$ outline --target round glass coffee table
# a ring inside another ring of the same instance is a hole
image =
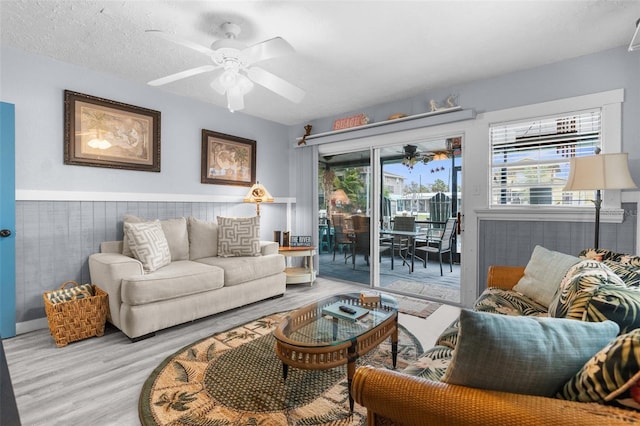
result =
[[[398,326],[398,305],[396,299],[382,294],[379,302],[364,304],[360,303],[360,293],[347,293],[331,296],[293,311],[280,323],[274,332],[276,341],[275,350],[278,357],[283,363],[283,378],[287,379],[288,367],[316,370],[327,369],[347,364],[347,372],[350,410],[353,410],[354,401],[351,395],[351,386],[357,359],[376,347],[386,339],[391,336],[392,348],[392,364],[395,369],[397,358]],[[353,309],[354,313],[346,312]]]

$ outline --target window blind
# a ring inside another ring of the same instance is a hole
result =
[[[569,174],[569,161],[571,157],[593,155],[596,148],[601,146],[601,113],[600,108],[586,111],[572,112],[554,116],[531,119],[522,121],[496,124],[490,126],[490,138],[492,151],[491,166],[491,206],[520,205],[573,206],[585,204],[587,199],[593,199],[592,191],[585,193],[563,191]]]

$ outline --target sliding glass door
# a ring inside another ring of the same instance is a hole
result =
[[[318,157],[319,158],[318,179],[319,207],[320,275],[360,283],[367,287],[371,284],[370,273],[371,261],[370,257],[371,203],[371,181],[370,150]]]

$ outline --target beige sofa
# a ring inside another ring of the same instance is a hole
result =
[[[108,321],[118,328],[133,341],[152,336],[159,330],[262,300],[283,295],[286,289],[285,260],[278,252],[278,243],[263,241],[247,235],[234,236],[238,228],[228,226],[224,229],[214,222],[207,222],[192,218],[182,218],[159,221],[169,247],[170,257],[168,264],[155,268],[149,268],[143,253],[139,255],[140,261],[134,253],[138,247],[127,247],[132,241],[126,231],[142,221],[132,216],[124,216],[125,241],[102,242],[101,252],[89,256],[89,266],[92,283],[109,293],[109,308]],[[254,255],[233,255],[221,243],[236,244],[239,240],[254,245]],[[218,234],[222,232],[226,232],[220,242]],[[259,229],[252,232],[259,234]]]

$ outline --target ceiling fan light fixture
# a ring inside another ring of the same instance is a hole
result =
[[[254,87],[254,85],[252,81],[244,75],[239,73],[238,73],[236,77],[236,86],[240,91],[243,95],[245,95],[251,91]]]
[[[238,76],[238,72],[232,69],[227,69],[221,74],[219,78],[219,82],[222,87],[227,90],[237,85]]]
[[[236,39],[241,29],[239,25],[226,22],[220,28],[225,37],[212,43],[210,48],[198,44],[158,30],[147,30],[148,33],[191,49],[208,56],[213,63],[179,72],[148,82],[150,86],[159,86],[207,72],[222,68],[222,72],[210,83],[210,87],[218,93],[227,97],[227,106],[230,111],[236,111],[244,108],[243,96],[251,91],[255,83],[295,103],[301,102],[305,95],[304,91],[281,78],[254,64],[262,61],[286,55],[294,52],[293,47],[281,37],[277,37],[257,43],[248,47]]]
[[[418,161],[417,154],[416,156],[417,150],[417,146],[413,145],[405,145],[403,148],[404,152],[404,156],[402,160],[402,164],[412,170],[414,166]]]

